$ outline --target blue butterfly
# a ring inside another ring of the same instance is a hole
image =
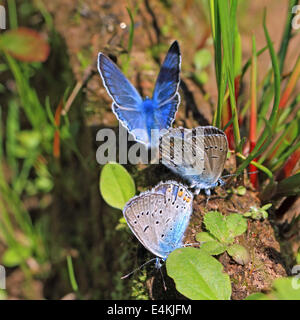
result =
[[[159,184],[152,189],[132,198],[125,206],[123,210],[123,214],[130,228],[134,234],[143,245],[147,249],[156,256],[156,267],[160,269],[161,263],[161,258],[164,262],[169,254],[174,250],[183,246],[183,240],[184,234],[189,222],[190,217],[192,213],[193,203],[193,196],[186,187],[175,181],[167,181]]]
[[[219,185],[224,185],[224,181],[220,177],[223,171],[228,151],[228,144],[226,134],[221,130],[212,126],[204,126],[191,129],[179,128],[169,128],[167,132],[160,137],[160,157],[163,164],[189,182],[191,188],[195,188],[195,193],[199,193],[203,188],[207,196],[211,195],[210,189],[214,188]]]
[[[167,129],[172,125],[180,102],[180,97],[178,90],[180,80],[179,76],[181,63],[181,58],[179,45],[176,40],[171,46],[161,67],[154,89],[152,99],[147,97],[143,100],[141,96],[116,65],[107,57],[103,54],[99,52],[98,59],[98,70],[102,79],[105,88],[113,101],[112,105],[112,109],[117,118],[128,131],[134,136],[135,140],[144,144],[148,147],[152,147],[155,142],[151,141],[151,130],[156,129],[156,130]]]

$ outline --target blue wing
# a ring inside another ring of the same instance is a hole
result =
[[[153,189],[140,194],[129,200],[123,210],[123,214],[131,230],[142,244],[150,251],[157,256],[166,259],[169,253],[183,245],[182,240],[192,212],[193,204],[193,196],[185,186],[174,181],[162,182]]]
[[[98,70],[103,81],[103,83],[109,95],[110,95],[114,102],[120,109],[128,111],[136,111],[140,110],[143,101],[141,97],[137,91],[120,70],[110,59],[103,54],[99,52],[98,59]]]
[[[142,113],[138,111],[126,111],[121,108],[114,103],[113,102],[112,109],[112,110],[124,127],[126,127],[129,132],[133,135],[135,140],[142,143],[146,145],[148,145],[150,139],[148,134],[147,125],[144,117]]]
[[[110,59],[101,53],[99,53],[98,60],[98,70],[103,81],[104,86],[112,99],[113,100],[112,109],[117,118],[122,124],[134,137],[138,141],[147,145],[149,142],[147,127],[144,114],[143,113],[143,100],[137,91],[120,70]]]
[[[177,91],[180,82],[179,76],[181,60],[179,46],[176,40],[171,46],[163,63],[157,79],[152,99],[143,100],[137,91],[113,62],[107,57],[99,52],[98,61],[98,69],[106,89],[113,100],[112,109],[118,119],[139,142],[143,143],[149,147],[153,145],[153,141],[151,141],[151,129],[168,129],[174,121],[176,112],[180,101],[180,97]]]
[[[164,61],[161,67],[155,86],[152,99],[159,107],[163,108],[176,96],[178,89],[180,80],[179,73],[180,73],[181,59],[180,51],[178,42],[174,41],[170,48]],[[178,102],[176,106],[175,102],[173,105],[173,109],[175,109],[174,114],[177,110]]]
[[[163,129],[167,129],[172,125],[173,121],[174,121],[178,106],[180,102],[180,97],[179,93],[176,93],[173,98],[169,100],[164,104],[160,105],[155,114],[154,115],[155,119],[155,123],[158,123],[159,130]]]

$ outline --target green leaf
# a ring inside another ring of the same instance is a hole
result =
[[[238,186],[236,190],[236,193],[241,196],[246,194],[246,190],[247,191],[245,187],[243,186]]]
[[[212,211],[207,213],[204,217],[204,223],[207,230],[220,241],[222,242],[226,242],[229,235],[228,230],[226,223],[225,217],[219,212],[215,211]]]
[[[211,233],[205,232],[201,232],[196,235],[196,239],[198,242],[202,242],[213,241],[217,239],[210,234]]]
[[[19,60],[29,62],[44,62],[48,57],[50,48],[47,42],[39,33],[34,30],[22,27],[22,28],[15,29],[7,31],[0,36],[0,49],[5,51]]]
[[[296,173],[295,175],[291,176],[280,181],[277,186],[276,195],[279,196],[283,197],[286,196],[299,195],[300,193],[300,173]]]
[[[215,241],[210,241],[204,242],[201,246],[201,250],[203,250],[207,252],[208,254],[213,255],[218,255],[224,252],[227,248],[228,247],[224,244],[218,241],[214,240]]]
[[[18,133],[17,138],[21,145],[30,151],[36,149],[39,145],[40,144],[42,139],[41,134],[40,132],[33,130],[23,130]]]
[[[263,210],[262,213],[261,211],[262,217],[263,219],[267,219],[268,217],[268,213],[267,212]]]
[[[3,255],[2,258],[2,264],[7,267],[14,267],[20,265],[22,261],[23,261],[30,257],[31,253],[31,249],[28,247],[23,247],[20,246],[18,249],[13,247],[6,250]]]
[[[226,224],[228,229],[229,235],[230,238],[228,239],[229,241],[235,239],[233,238],[244,233],[247,229],[247,220],[240,214],[230,214],[230,215],[226,217]]]
[[[168,275],[174,279],[178,291],[190,299],[207,300],[229,300],[231,295],[231,285],[229,276],[223,272],[223,267],[221,263],[201,249],[191,248],[181,248],[175,250],[168,256],[166,264]]]
[[[286,278],[279,278],[274,280],[272,289],[269,293],[265,294],[261,293],[256,293],[251,295],[246,298],[246,300],[300,300],[300,280],[295,277],[290,277]]]
[[[242,215],[245,217],[251,217],[252,213],[250,212],[246,212]]]
[[[44,192],[50,192],[52,189],[54,185],[53,180],[47,177],[37,177],[35,180],[36,186],[38,189]]]
[[[212,60],[212,56],[209,50],[207,49],[203,49],[198,51],[197,51],[194,57],[194,62],[196,69],[201,70],[209,65],[211,65],[210,64]]]
[[[298,252],[296,256],[296,260],[297,264],[300,264],[300,249],[299,247]]]
[[[274,290],[270,293],[272,299],[279,300],[300,300],[300,279],[295,276],[296,277],[274,279],[273,286]]]
[[[256,293],[251,294],[244,299],[245,300],[268,300],[267,296],[265,294],[258,292]]]
[[[100,179],[100,191],[103,198],[111,207],[117,208],[122,210],[127,201],[134,196],[136,191],[134,182],[132,178],[125,168],[121,165],[116,163],[107,163],[103,168],[101,172]]]
[[[7,300],[7,294],[6,290],[2,289],[0,289],[0,301],[3,300]]]
[[[250,256],[247,249],[243,246],[238,244],[233,244],[232,246],[228,247],[227,251],[230,256],[238,263],[242,265],[248,264],[250,260]]]
[[[208,76],[207,72],[203,71],[199,71],[201,72],[195,72],[194,76],[196,81],[201,84],[205,84],[208,80]]]
[[[273,205],[270,203],[265,205],[261,208],[261,209],[266,211],[267,210]]]

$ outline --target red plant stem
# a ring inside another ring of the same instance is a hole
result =
[[[282,95],[279,105],[279,109],[281,109],[285,108],[292,92],[295,87],[295,86],[300,75],[300,55],[297,60],[296,64],[290,78]]]
[[[257,81],[256,62],[256,58],[255,39],[253,35],[252,63],[251,66],[251,80],[250,84],[251,96],[250,122],[249,134],[250,148],[249,152],[251,153],[255,147],[256,145],[257,120],[257,98],[256,85]],[[258,184],[257,173],[254,173],[250,175],[250,180],[253,187],[257,188]],[[250,173],[254,172],[257,170],[255,166],[251,164],[249,165]],[[252,160],[257,161],[257,158]]]
[[[300,74],[300,55],[297,60],[296,64],[288,82],[284,91],[281,97],[281,99],[279,105],[279,112],[287,106],[287,101],[288,101],[293,90],[299,78]],[[275,156],[279,148],[279,146],[278,145],[268,157],[268,160],[273,159]],[[285,133],[286,137],[286,140],[290,142],[290,138],[291,138],[289,133]]]
[[[284,166],[280,171],[277,177],[278,182],[279,181],[290,176],[291,175],[293,170],[300,159],[300,149],[298,149],[291,155]]]
[[[60,156],[60,133],[58,129],[56,129],[54,134],[53,151],[53,156],[58,159]],[[62,100],[61,100],[56,110],[55,115],[55,124],[58,128],[60,125],[61,114],[63,109],[63,104]]]
[[[233,150],[234,148],[234,142],[233,125],[231,124],[226,128],[225,133],[226,134],[229,146],[229,149]],[[225,106],[227,111],[223,112],[223,125],[225,125],[230,121],[232,117],[232,113],[231,108],[230,99],[228,98]]]
[[[240,86],[240,81],[241,75],[237,75],[234,81],[235,89],[235,99],[237,105],[237,103],[239,94]]]

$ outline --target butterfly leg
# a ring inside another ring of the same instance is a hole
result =
[[[200,193],[201,189],[200,188],[196,188],[193,193],[196,195],[198,195]]]
[[[167,289],[163,274],[162,272],[162,268],[161,267],[163,266],[162,261],[166,261],[165,260],[158,257],[157,256],[155,264],[155,268],[159,270],[161,275],[164,289],[166,291]]]
[[[210,188],[204,189],[205,191],[205,193],[207,197],[205,206],[206,208],[211,195],[211,191]]]
[[[225,185],[225,181],[220,178],[219,178],[218,182],[219,186],[223,187]]]
[[[155,267],[156,269],[160,269],[163,265],[163,264],[165,261],[166,260],[158,257],[156,257],[155,262]]]

